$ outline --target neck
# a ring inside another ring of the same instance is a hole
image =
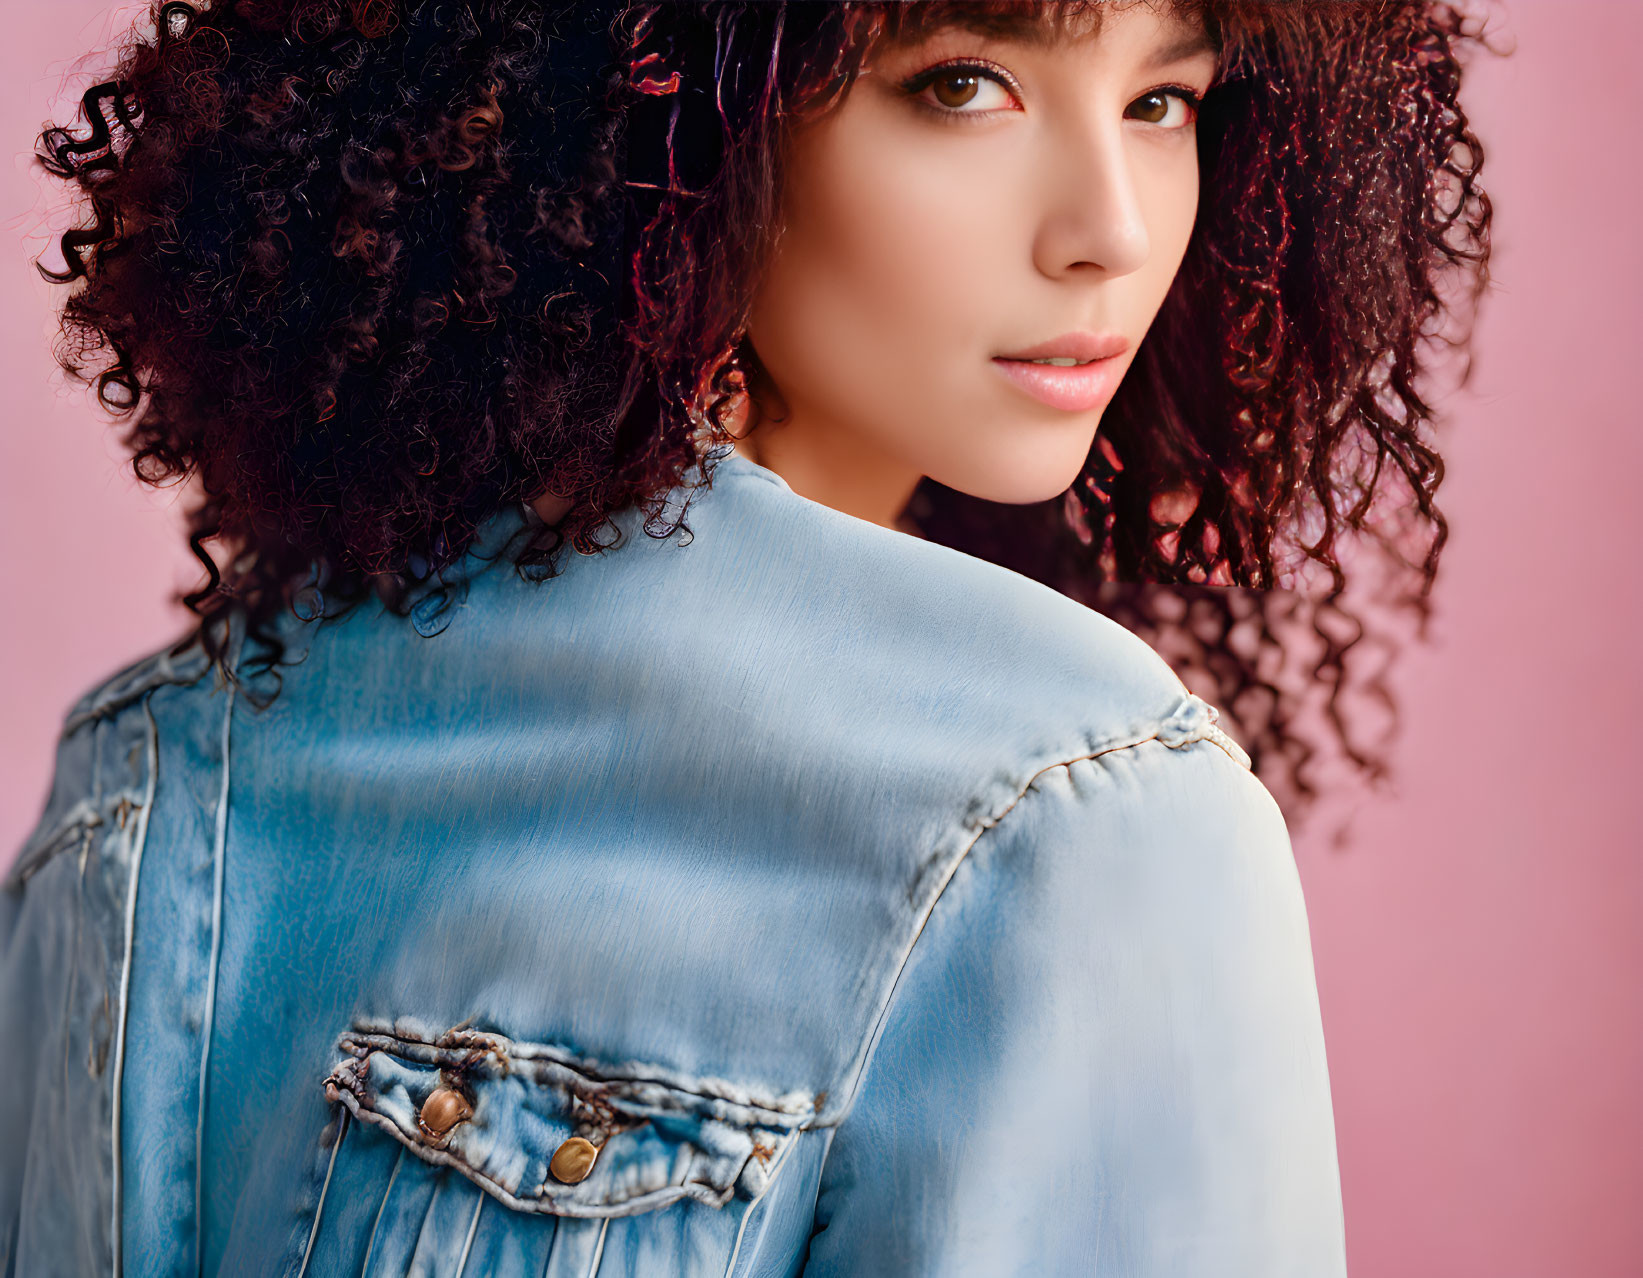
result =
[[[900,517],[922,476],[921,472],[854,433],[830,425],[826,430],[808,431],[793,423],[775,423],[765,419],[756,433],[747,433],[735,441],[734,452],[777,473],[797,494],[861,519],[904,532],[908,532]]]

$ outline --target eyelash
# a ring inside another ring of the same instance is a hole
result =
[[[903,82],[901,87],[919,105],[942,119],[956,122],[961,117],[991,115],[986,111],[976,112],[938,106],[924,100],[921,95],[924,89],[944,78],[956,77],[961,73],[974,73],[998,83],[1019,100],[1021,88],[1009,72],[995,64],[972,60],[958,60],[935,65],[916,74]],[[1182,100],[1192,114],[1192,123],[1196,120],[1204,98],[1183,84],[1167,84],[1154,87],[1135,100],[1153,95],[1172,96]]]

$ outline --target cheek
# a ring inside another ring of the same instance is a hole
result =
[[[872,128],[842,120],[795,151],[788,173],[786,229],[753,309],[754,344],[791,398],[834,401],[828,407],[839,410],[840,378],[850,378],[851,398],[892,399],[943,384],[942,372],[986,339],[981,317],[992,271],[987,257],[1007,241],[997,208],[990,207],[933,147],[913,145],[893,124]]]
[[[1148,319],[1161,304],[1177,273],[1194,229],[1199,191],[1199,176],[1196,157],[1158,166],[1143,186],[1143,214],[1147,223],[1150,255],[1140,274],[1141,291],[1149,308]]]

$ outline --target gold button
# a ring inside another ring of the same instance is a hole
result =
[[[471,1107],[459,1091],[445,1086],[439,1086],[427,1098],[419,1111],[419,1122],[424,1132],[437,1139],[445,1136],[455,1125],[469,1117],[472,1112]]]
[[[561,1144],[551,1160],[549,1170],[556,1179],[564,1183],[574,1184],[584,1180],[591,1171],[598,1153],[598,1147],[582,1137],[571,1137]]]

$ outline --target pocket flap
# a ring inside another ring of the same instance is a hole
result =
[[[346,1106],[357,1118],[387,1131],[423,1160],[452,1166],[512,1209],[568,1216],[605,1217],[635,1214],[687,1198],[722,1207],[738,1190],[750,1198],[762,1193],[785,1148],[815,1116],[817,1097],[796,1091],[766,1100],[721,1079],[684,1079],[666,1070],[633,1062],[601,1065],[549,1044],[524,1042],[461,1027],[437,1036],[403,1019],[391,1025],[360,1023],[336,1042],[342,1058],[324,1081],[327,1097]]]

